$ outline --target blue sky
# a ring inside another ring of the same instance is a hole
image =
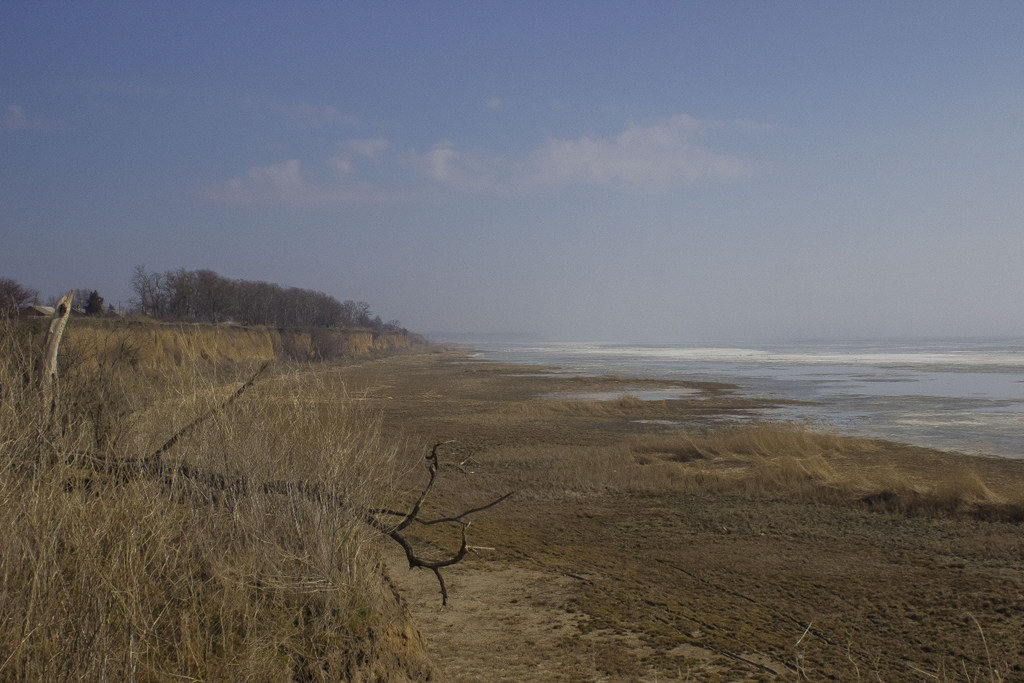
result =
[[[110,301],[129,300],[132,269],[210,268],[228,277],[266,280],[370,302],[375,312],[420,331],[519,332],[552,338],[650,342],[827,338],[1024,336],[1024,4],[991,2],[467,2],[463,3],[21,2],[0,2],[0,273],[50,295],[71,287],[95,287]]]

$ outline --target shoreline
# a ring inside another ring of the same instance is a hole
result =
[[[389,572],[414,615],[446,680],[477,680],[504,676],[528,681],[694,677],[734,680],[870,675],[891,679],[930,676],[1024,676],[1024,539],[1021,532],[1024,461],[961,455],[880,441],[729,424],[766,406],[722,384],[702,383],[680,398],[644,402],[628,396],[609,401],[551,399],[551,393],[683,386],[679,381],[552,375],[549,368],[475,360],[450,348],[425,355],[403,355],[338,370],[349,388],[383,411],[385,427],[410,445],[409,466],[416,467],[425,444],[454,440],[442,453],[442,479],[435,488],[437,510],[463,509],[515,489],[513,498],[475,518],[469,543],[482,548],[449,573],[450,605],[441,610],[432,576],[404,569],[400,558],[388,556]],[[443,546],[452,540],[424,538],[422,543]],[[420,482],[410,468],[409,491]]]
[[[561,371],[597,375],[612,371],[626,377],[699,378],[732,383],[743,388],[748,397],[789,398],[788,404],[765,414],[767,421],[790,420],[857,437],[896,441],[938,450],[1015,459],[1024,458],[1024,387],[1019,380],[1024,368],[1020,347],[991,343],[966,345],[934,342],[925,344],[834,343],[753,345],[749,348],[707,347],[692,345],[543,344],[525,347],[467,347],[496,362],[552,362],[572,367]]]

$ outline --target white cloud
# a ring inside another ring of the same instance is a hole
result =
[[[699,120],[685,114],[650,124],[631,124],[613,136],[585,136],[569,139],[550,138],[520,158],[503,157],[485,151],[460,149],[451,141],[441,141],[424,153],[411,152],[388,154],[393,145],[383,138],[349,139],[338,144],[338,154],[316,161],[311,178],[297,158],[271,165],[251,167],[243,176],[208,191],[206,195],[217,200],[244,203],[279,203],[299,205],[395,200],[411,196],[409,190],[426,181],[433,185],[449,187],[460,191],[511,194],[575,185],[585,185],[637,192],[662,192],[673,188],[733,180],[752,171],[753,162],[715,150],[703,140],[708,130],[750,130],[750,122],[723,123]],[[376,177],[381,184],[368,183],[367,177]]]
[[[382,138],[374,138],[370,139],[352,139],[342,142],[339,146],[343,153],[329,158],[326,163],[339,175],[348,175],[354,173],[357,168],[357,160],[367,160],[374,163],[379,163],[382,159],[384,153],[389,146],[389,142]],[[356,157],[355,161],[352,157]]]
[[[352,161],[343,156],[335,156],[328,159],[328,164],[338,175],[346,175],[350,174],[354,171],[355,167]]]
[[[518,191],[533,188],[575,184],[605,186],[641,191],[663,191],[673,187],[730,180],[748,173],[752,168],[752,162],[715,151],[701,142],[701,136],[709,129],[726,125],[698,120],[687,115],[680,115],[652,125],[631,124],[617,135],[610,137],[583,137],[572,139],[549,139],[520,160],[491,157],[478,152],[459,150],[450,142],[441,142],[424,155],[413,155],[413,165],[432,181],[464,189]]]
[[[714,151],[700,142],[701,134],[716,124],[701,121],[684,114],[653,125],[631,125],[614,137],[583,137],[569,140],[550,139],[529,155],[522,172],[522,180],[530,184],[577,183],[618,186],[659,191],[674,186],[733,179],[750,171],[750,162]]]
[[[307,176],[299,159],[289,159],[276,164],[250,167],[242,177],[235,177],[224,183],[206,188],[202,194],[208,199],[220,202],[248,205],[274,205],[313,206],[348,203],[378,203],[394,199],[398,193],[352,178],[358,169],[345,157],[332,157],[327,160],[326,166],[334,171],[334,175],[319,182]]]
[[[299,159],[289,159],[277,164],[251,167],[247,170],[245,179],[234,178],[229,181],[226,188],[237,198],[261,198],[265,201],[292,203],[300,201],[305,191],[305,185],[302,176]]]
[[[450,141],[444,141],[434,146],[430,151],[423,155],[411,154],[407,157],[411,165],[431,181],[465,190],[479,190],[498,189],[503,180],[501,176],[505,175],[502,160],[489,158],[482,154],[457,150]]]

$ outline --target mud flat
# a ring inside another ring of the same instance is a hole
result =
[[[440,480],[429,504],[437,512],[473,506],[513,489],[517,493],[502,505],[477,514],[469,538],[478,549],[448,573],[450,604],[442,609],[432,574],[407,570],[398,555],[390,555],[388,571],[404,595],[446,680],[765,680],[770,679],[1021,680],[1024,672],[1024,462],[953,454],[879,441],[813,433],[800,427],[756,423],[760,412],[777,404],[745,397],[728,385],[564,376],[548,368],[498,365],[447,352],[398,356],[343,369],[348,390],[384,411],[386,427],[409,443],[408,490],[422,482],[422,455],[429,444],[446,440]],[[424,537],[422,543],[451,547],[456,538]]]

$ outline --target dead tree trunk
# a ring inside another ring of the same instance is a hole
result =
[[[45,342],[45,353],[40,380],[45,404],[50,406],[51,413],[53,412],[57,379],[57,361],[59,346],[70,314],[74,291],[71,290],[57,302],[53,316],[50,323]]]

